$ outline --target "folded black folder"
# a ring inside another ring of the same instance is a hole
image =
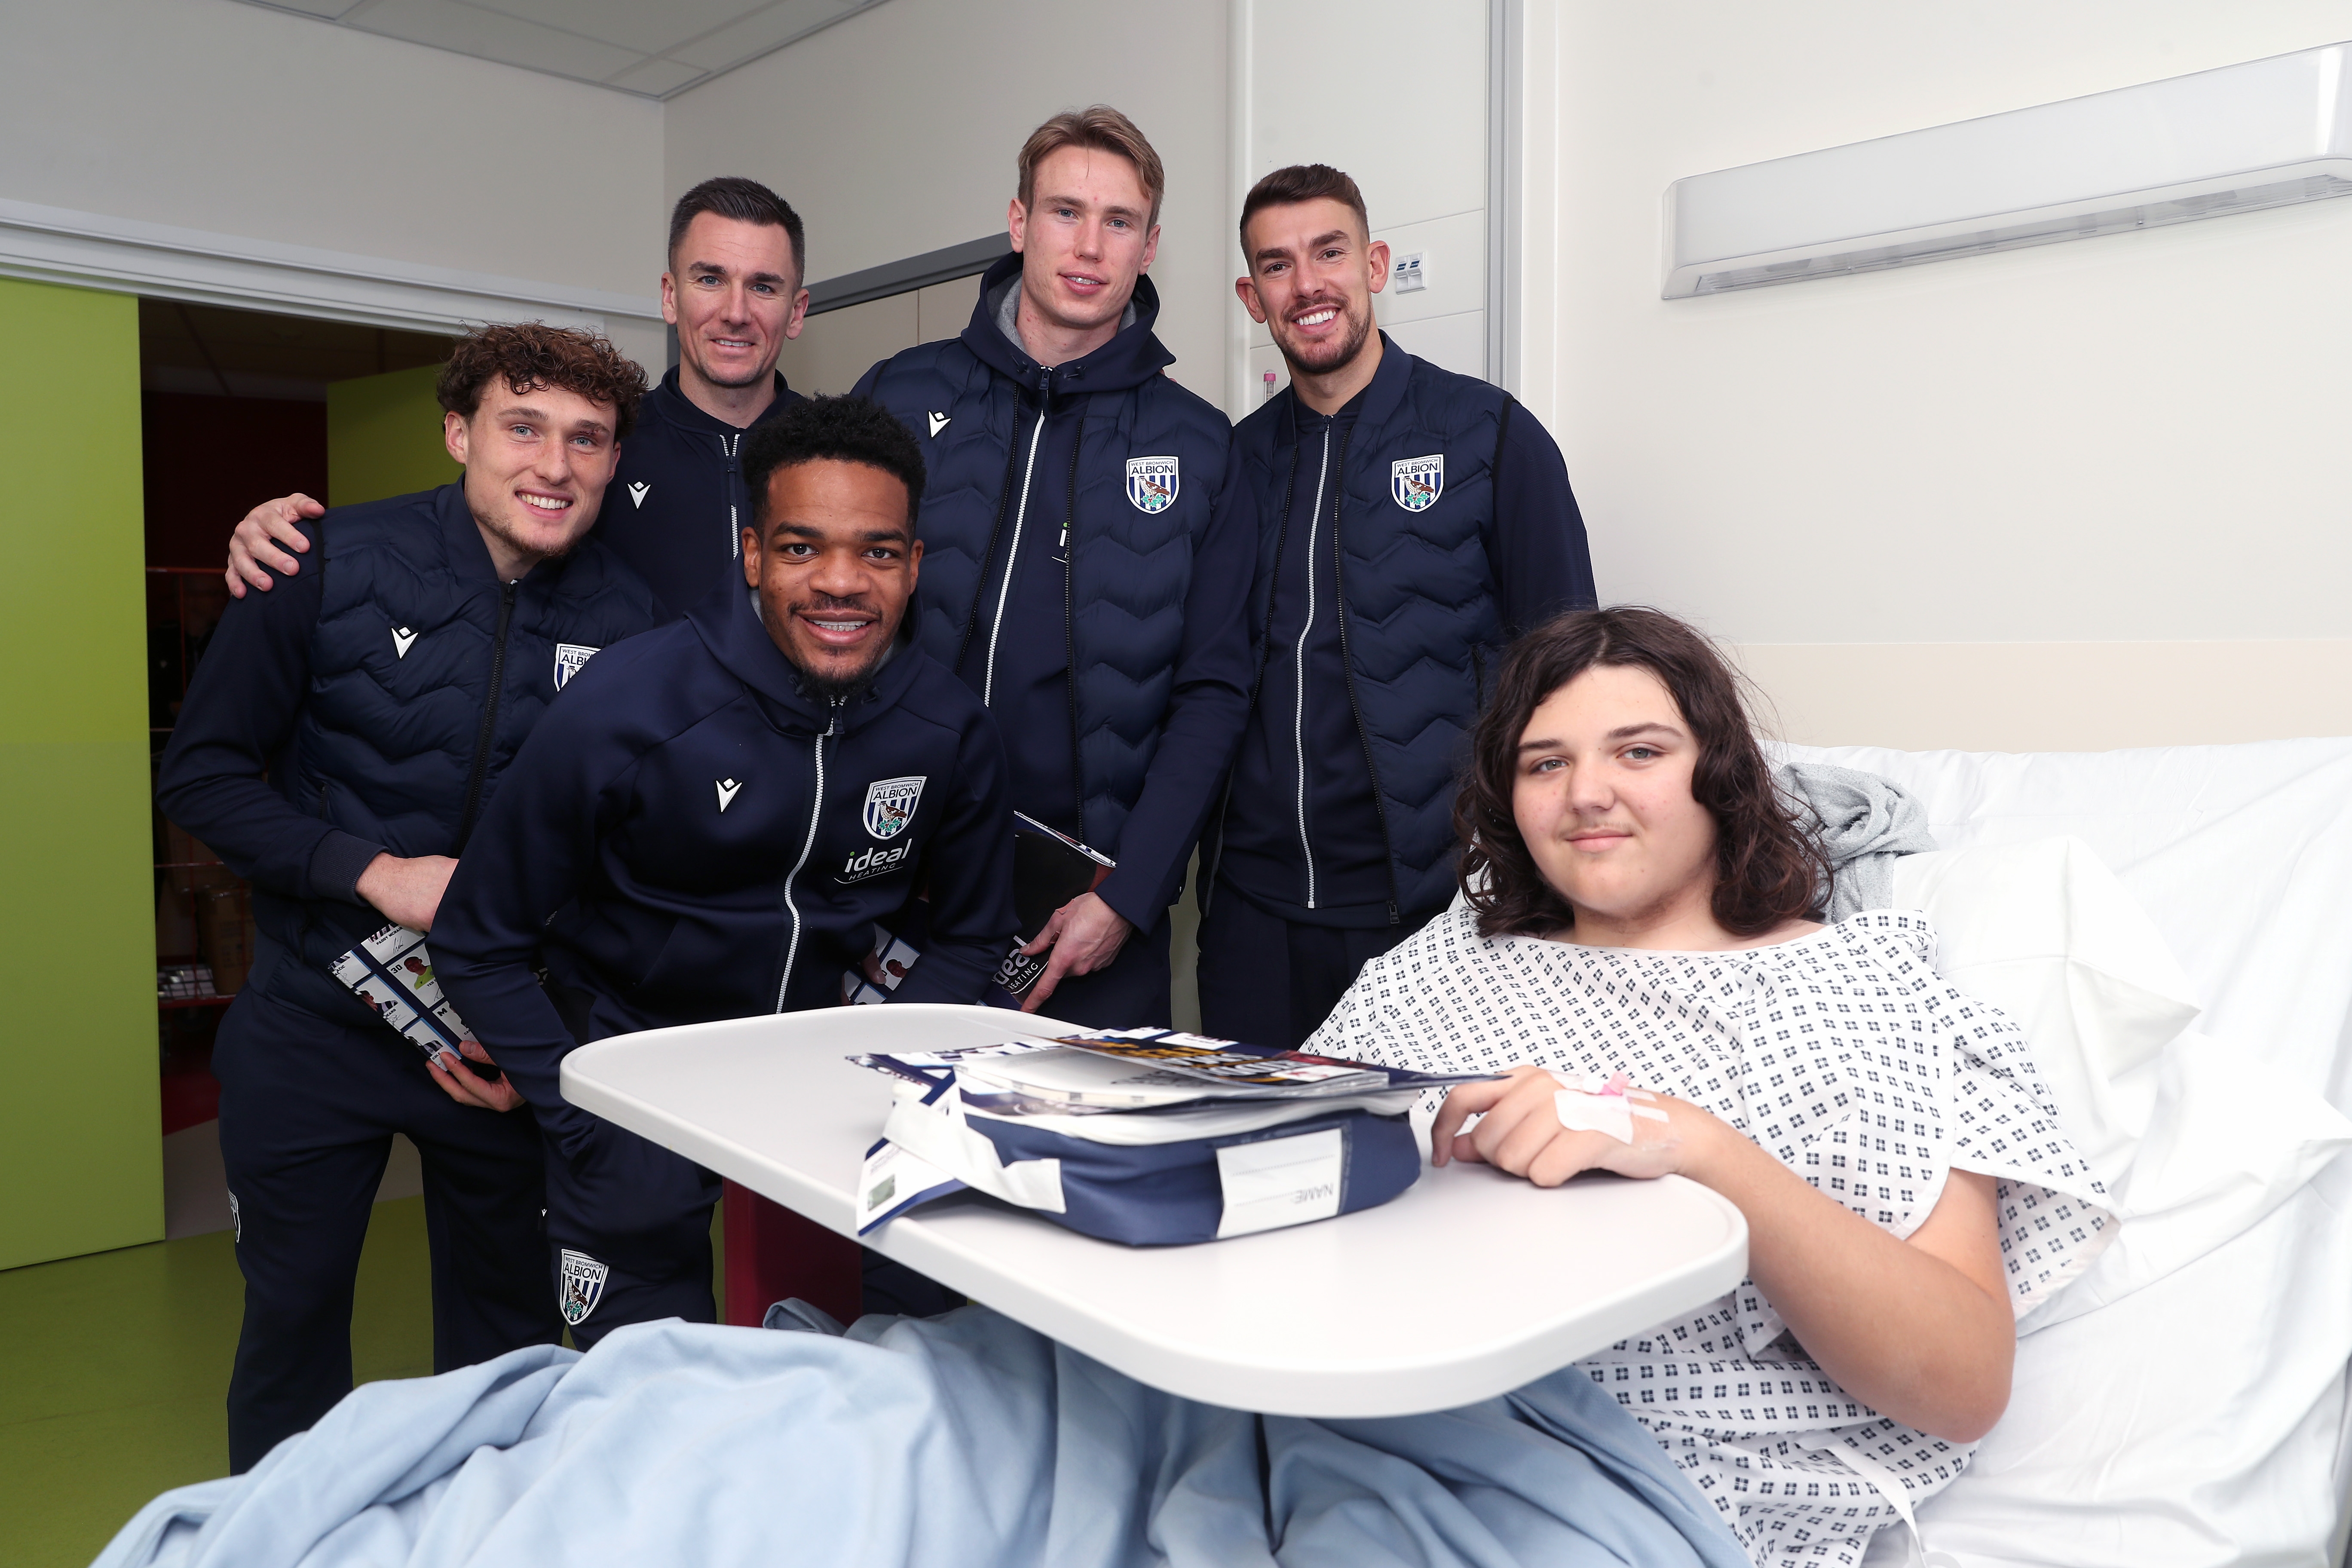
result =
[[[1015,812],[1013,887],[1019,934],[998,973],[997,983],[1014,996],[1024,994],[1046,968],[1051,951],[1027,957],[1019,950],[1035,938],[1058,909],[1097,886],[1116,866],[1114,861],[1076,839]]]

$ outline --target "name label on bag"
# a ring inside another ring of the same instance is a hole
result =
[[[1220,1239],[1335,1216],[1339,1213],[1346,1155],[1345,1129],[1335,1128],[1222,1147],[1216,1151],[1223,1203],[1217,1236]]]

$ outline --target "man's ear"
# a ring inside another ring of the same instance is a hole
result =
[[[660,300],[662,315],[665,321],[673,326],[678,324],[676,282],[672,272],[666,270],[660,279]]]
[[[1024,250],[1025,236],[1026,212],[1017,195],[1008,205],[1007,226],[1012,248],[1016,254]]]
[[[445,411],[445,447],[449,457],[463,468],[467,462],[468,442],[467,420],[454,411]]]
[[[1252,277],[1244,276],[1234,279],[1234,292],[1255,322],[1265,324],[1268,319]]]
[[[741,535],[742,542],[741,555],[743,571],[747,585],[757,589],[761,579],[762,555],[758,526],[755,519],[754,523],[744,526]]]
[[[1372,241],[1367,248],[1366,254],[1370,274],[1369,284],[1370,291],[1377,293],[1383,290],[1390,276],[1391,250],[1388,241]]]
[[[923,553],[923,543],[919,537],[910,543],[908,557],[908,588],[910,595],[915,591],[919,581],[919,567]]]

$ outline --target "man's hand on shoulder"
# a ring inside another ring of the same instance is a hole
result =
[[[239,522],[232,535],[225,577],[232,596],[243,598],[247,583],[267,593],[273,585],[273,574],[293,575],[299,565],[285,550],[306,553],[310,543],[299,526],[301,521],[322,516],[325,506],[299,492],[257,505]]]
[[[417,931],[428,931],[457,860],[447,856],[431,856],[405,858],[380,853],[361,874],[354,887],[359,895],[394,922]]]
[[[1043,931],[1022,951],[1029,956],[1051,948],[1048,965],[1023,1001],[1023,1012],[1036,1013],[1066,976],[1085,975],[1108,966],[1135,928],[1097,894],[1091,891],[1079,896],[1055,912]]]

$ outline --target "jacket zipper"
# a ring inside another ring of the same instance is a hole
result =
[[[1041,377],[1040,405],[1024,469],[1021,493],[1013,521],[1013,528],[1003,573],[984,667],[982,698],[984,707],[992,704],[993,667],[1012,578],[1016,568],[1035,457],[1047,416],[1044,384]]]
[[[1349,651],[1339,520],[1341,507],[1339,499],[1334,500],[1334,606],[1350,709],[1364,755],[1381,828],[1390,891],[1387,910],[1391,926],[1401,924],[1395,852],[1383,796],[1354,679],[1351,656]],[[1348,441],[1342,438],[1340,458],[1343,470]]]
[[[740,476],[736,464],[743,434],[738,432],[733,437],[720,436],[717,437],[729,462],[728,475],[731,482]],[[738,504],[732,498],[733,485],[730,481],[730,546],[734,559],[740,563],[741,555],[740,542],[740,527]]]
[[[1079,716],[1075,638],[1075,605],[1074,602],[1076,503],[1079,458],[1083,448],[1083,413],[1075,440],[1067,479],[1066,515],[1060,537],[1065,580],[1066,689],[1073,747],[1073,784],[1076,809],[1074,830],[1082,841],[1087,837],[1085,814],[1087,799]]]
[[[1318,884],[1307,820],[1307,784],[1303,739],[1305,674],[1303,656],[1316,619],[1315,549],[1329,465],[1331,425],[1325,424],[1315,500],[1310,511],[1310,532],[1306,546],[1307,612],[1295,649],[1294,700],[1294,744],[1297,770],[1297,824],[1307,870],[1307,909],[1318,909]]]
[[[453,853],[461,855],[478,816],[502,690],[503,665],[519,584],[511,583],[502,585],[500,608],[495,634],[488,695],[478,727],[476,752],[471,767],[464,809]]]
[[[785,879],[782,898],[792,922],[773,1011],[784,1013],[802,933],[802,918],[793,896],[793,883],[810,858],[821,818],[825,787],[824,741],[835,733],[839,723],[841,700],[835,699],[830,702],[827,726],[813,742],[815,784],[811,816],[800,857]]]

